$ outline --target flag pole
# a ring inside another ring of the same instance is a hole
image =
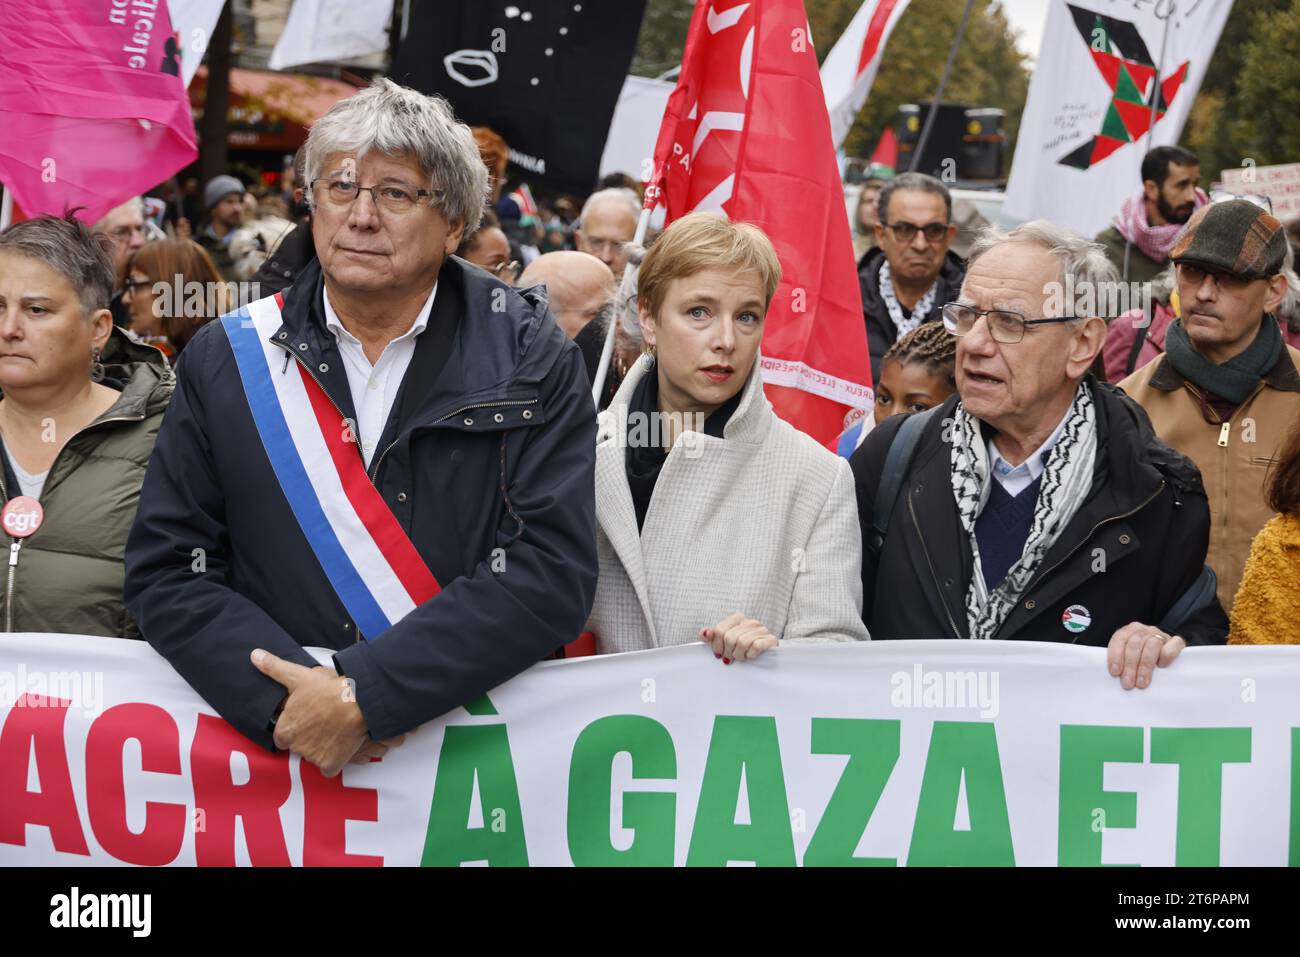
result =
[[[951,74],[957,52],[967,27],[975,0],[968,0],[963,15],[953,42],[942,74],[909,166],[909,171],[914,171],[922,156],[936,119],[940,102]]]
[[[620,319],[624,306],[630,299],[635,290],[632,279],[633,271],[630,263],[626,263],[614,307],[611,313],[592,389],[592,398],[598,409],[614,348],[616,326]],[[638,246],[643,244],[652,212],[651,208],[643,207],[632,242]]]
[[[1152,81],[1152,103],[1143,158],[1151,149],[1160,98],[1160,82],[1166,54],[1169,25],[1176,8],[1174,0],[1168,0],[1167,12],[1163,18],[1164,23],[1160,53]],[[1128,276],[1132,241],[1126,238],[1124,260],[1121,281],[1128,282]],[[1153,13],[1159,19],[1159,3]],[[1139,163],[1139,176],[1141,176],[1141,157]]]
[[[0,199],[0,232],[8,227],[12,220],[13,201],[12,190],[5,185],[2,199]]]

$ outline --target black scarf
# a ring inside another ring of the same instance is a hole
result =
[[[1244,403],[1276,364],[1282,352],[1284,343],[1277,320],[1272,315],[1265,313],[1257,336],[1245,351],[1222,364],[1215,364],[1196,351],[1183,327],[1181,318],[1173,322],[1167,329],[1165,347],[1168,358],[1177,372],[1198,387],[1238,405]]]
[[[659,474],[666,460],[669,450],[658,445],[634,444],[628,440],[625,455],[625,469],[637,519],[638,530],[642,529]],[[639,412],[646,416],[658,414],[658,396],[657,367],[651,367],[644,375],[629,400],[629,413]],[[708,416],[705,422],[704,434],[722,439],[725,426],[740,404],[744,391],[743,386],[739,392]],[[629,433],[632,429],[632,423],[629,419]]]

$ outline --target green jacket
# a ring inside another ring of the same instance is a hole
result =
[[[1094,241],[1103,245],[1107,256],[1119,274],[1121,281],[1143,283],[1153,281],[1169,264],[1167,260],[1158,262],[1150,258],[1135,244],[1129,244],[1129,252],[1128,275],[1124,276],[1125,249],[1127,242],[1124,237],[1114,225],[1096,236]]]
[[[122,329],[114,327],[101,357],[106,370],[103,383],[123,392],[113,406],[68,440],[55,459],[39,497],[45,516],[39,530],[24,540],[13,565],[13,540],[0,529],[0,544],[6,557],[0,590],[0,629],[13,632],[43,632],[138,638],[141,634],[123,604],[124,553],[149,458],[176,380],[162,352],[131,339]],[[0,490],[4,501],[21,493],[6,460]]]

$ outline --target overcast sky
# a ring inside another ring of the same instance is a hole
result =
[[[1018,32],[1019,47],[1032,58],[1036,58],[1040,46],[1048,8],[1049,0],[1000,0],[1011,26]]]

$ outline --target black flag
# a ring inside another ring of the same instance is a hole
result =
[[[413,0],[409,25],[392,71],[393,80],[423,91],[446,96],[459,118],[470,125],[491,127],[506,140],[512,162],[536,186],[583,194],[594,188],[611,118],[631,62],[646,0]]]

